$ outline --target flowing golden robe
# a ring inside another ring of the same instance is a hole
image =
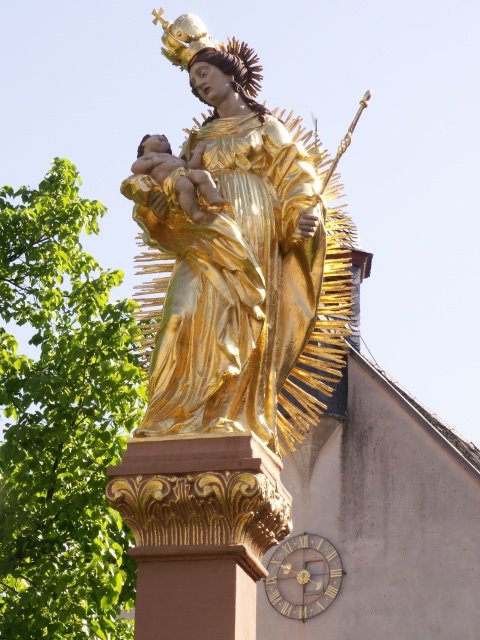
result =
[[[137,208],[137,219],[153,241],[178,256],[165,301],[162,324],[158,333],[150,369],[148,410],[135,436],[156,436],[183,433],[241,430],[255,432],[262,441],[274,447],[277,404],[277,395],[308,339],[315,321],[325,253],[325,232],[322,224],[314,239],[304,240],[294,235],[301,212],[315,205],[324,214],[319,195],[319,181],[309,157],[301,145],[295,144],[281,122],[270,115],[262,125],[255,113],[247,116],[218,119],[193,132],[185,146],[185,156],[199,142],[205,143],[203,165],[213,176],[220,192],[232,205],[232,221],[222,214],[206,224],[198,225],[168,215],[168,222],[162,223],[145,207]]]

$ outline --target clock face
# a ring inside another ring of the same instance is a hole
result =
[[[281,544],[272,556],[268,564],[269,574],[265,582],[266,594],[270,603],[277,612],[289,618],[304,621],[321,613],[331,604],[339,592],[343,575],[341,559],[336,549],[327,539],[317,535],[306,533],[289,539]]]

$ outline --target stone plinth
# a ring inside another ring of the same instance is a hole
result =
[[[260,561],[266,550],[287,536],[291,528],[290,497],[279,482],[280,461],[253,436],[243,435],[186,437],[180,438],[131,440],[120,466],[109,468],[108,503],[119,511],[134,533],[136,546],[130,553],[138,563],[135,640],[255,640],[256,581],[267,575]]]

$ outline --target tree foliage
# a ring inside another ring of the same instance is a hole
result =
[[[135,346],[136,332],[131,301],[110,302],[110,290],[121,282],[121,272],[102,269],[93,257],[83,250],[80,240],[81,232],[98,233],[98,219],[106,211],[100,203],[79,197],[79,175],[70,161],[57,159],[38,189],[5,187],[0,190],[0,314],[4,321],[0,331],[0,404],[5,416],[4,442],[0,445],[0,637],[5,640],[24,638],[29,640],[94,638],[119,640],[133,637],[129,623],[118,619],[119,608],[131,606],[133,590],[133,567],[125,552],[127,537],[118,514],[105,506],[105,469],[120,459],[126,435],[139,420],[144,392]],[[10,328],[25,325],[31,346],[22,354]]]

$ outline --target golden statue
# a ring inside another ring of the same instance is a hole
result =
[[[326,206],[321,194],[326,158],[316,141],[308,146],[309,137],[295,119],[277,117],[255,100],[262,77],[258,58],[248,46],[234,39],[223,45],[213,42],[199,18],[186,14],[169,24],[159,11],[153,14],[163,27],[163,53],[171,62],[188,70],[191,90],[199,100],[213,108],[211,115],[191,131],[183,147],[178,166],[161,185],[149,174],[131,176],[122,183],[122,192],[137,203],[133,215],[144,231],[146,243],[162,251],[156,267],[149,263],[145,271],[164,273],[145,290],[159,297],[163,311],[157,327],[150,365],[147,412],[134,437],[172,436],[180,434],[253,432],[276,452],[294,444],[315,424],[325,406],[317,393],[329,394],[339,378],[344,358],[350,293],[348,252],[343,248],[351,228],[340,210]],[[212,208],[199,191],[197,209],[205,213],[195,219],[180,208],[176,179],[188,177],[190,159],[200,155],[202,169],[210,174],[225,205]],[[338,185],[331,188],[330,196],[338,191]]]

